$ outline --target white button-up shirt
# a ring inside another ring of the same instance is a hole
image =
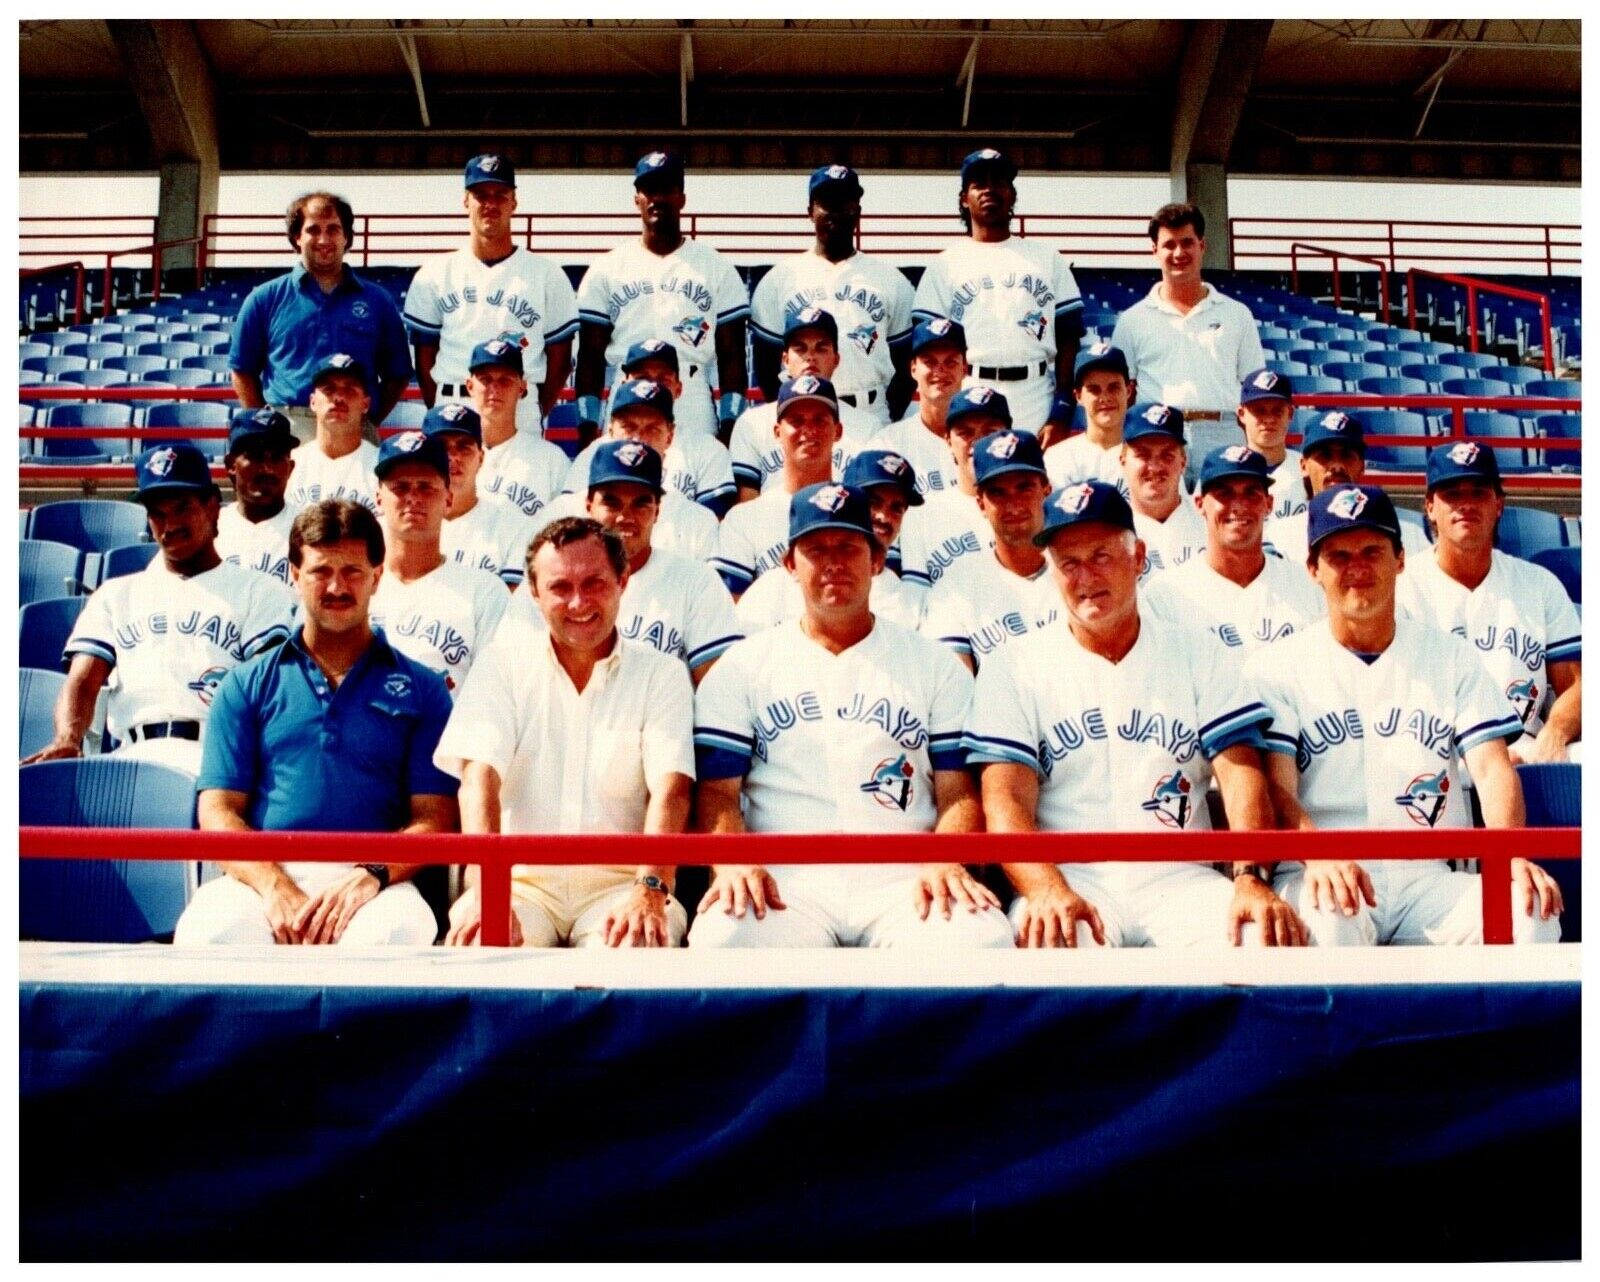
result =
[[[1241,382],[1245,375],[1264,366],[1265,360],[1254,318],[1244,305],[1207,286],[1207,294],[1186,315],[1161,297],[1159,281],[1149,294],[1118,317],[1111,341],[1127,355],[1131,377],[1137,380],[1142,400],[1157,400],[1182,409],[1230,412],[1238,407]]]

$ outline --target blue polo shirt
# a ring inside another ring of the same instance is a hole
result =
[[[260,378],[268,404],[304,406],[309,402],[312,378],[325,357],[345,352],[362,364],[370,380],[408,382],[413,372],[407,334],[397,306],[386,290],[365,280],[346,268],[341,283],[327,294],[301,263],[287,274],[261,284],[246,297],[235,322],[229,356],[230,369]],[[380,388],[369,380],[368,393],[376,400]]]
[[[399,830],[410,822],[412,795],[456,795],[458,780],[434,767],[432,757],[453,706],[442,677],[393,649],[378,628],[372,643],[335,691],[305,648],[299,630],[279,647],[230,671],[217,687],[205,733],[197,790],[218,789],[248,793],[247,822],[257,830],[289,830],[370,832]]]

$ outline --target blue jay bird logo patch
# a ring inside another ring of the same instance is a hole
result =
[[[1435,774],[1418,776],[1410,782],[1405,791],[1395,797],[1395,801],[1415,824],[1432,829],[1443,816],[1448,802],[1449,782],[1446,771],[1442,770]]]
[[[678,324],[673,327],[673,332],[686,340],[691,346],[698,347],[710,330],[710,326],[703,318],[691,315],[683,318]]]
[[[1047,323],[1045,316],[1041,311],[1035,310],[1028,313],[1018,321],[1018,326],[1037,340],[1043,337]]]
[[[1140,804],[1145,811],[1153,813],[1157,821],[1168,828],[1185,829],[1190,814],[1192,784],[1182,772],[1173,772],[1159,780],[1150,798]]]
[[[871,355],[878,340],[878,333],[875,327],[867,324],[862,324],[849,331],[847,337],[853,342],[863,354]]]
[[[1536,682],[1531,677],[1514,681],[1507,686],[1506,694],[1516,710],[1521,721],[1526,724],[1538,703],[1541,692]]]
[[[202,705],[210,707],[218,686],[229,670],[221,666],[212,666],[204,670],[196,680],[187,683],[187,688],[196,693]]]
[[[870,780],[860,785],[861,791],[869,795],[882,807],[906,811],[912,797],[915,769],[905,755],[901,755],[895,758],[883,760],[875,767]]]

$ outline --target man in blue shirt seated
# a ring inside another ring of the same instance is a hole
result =
[[[287,215],[288,238],[302,259],[291,272],[258,285],[246,298],[236,319],[229,356],[233,384],[241,406],[249,409],[269,404],[288,413],[302,442],[310,436],[314,424],[308,406],[314,375],[328,353],[347,353],[367,373],[372,423],[382,423],[410,381],[413,371],[407,334],[396,303],[385,289],[354,274],[343,263],[353,235],[353,210],[345,199],[326,192],[312,192],[293,201]]]
[[[396,651],[370,622],[368,606],[382,572],[385,542],[376,517],[352,501],[328,500],[304,509],[290,531],[289,560],[303,624],[281,647],[232,672],[217,686],[197,782],[199,827],[211,831],[285,830],[420,833],[458,830],[457,781],[431,764],[452,705],[442,677]],[[410,880],[416,868],[400,864],[223,862],[226,877],[203,884],[177,925],[174,943],[384,944],[429,945],[437,932],[432,912]]]

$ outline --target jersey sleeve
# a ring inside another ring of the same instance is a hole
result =
[[[598,443],[594,441],[580,452],[567,467],[559,486],[559,494],[586,494],[588,489],[588,480],[591,462]]]
[[[576,294],[576,302],[579,321],[609,328],[615,324],[609,308],[610,277],[605,256],[587,267]]]
[[[729,440],[730,469],[736,485],[760,490],[762,481],[762,471],[760,463],[760,450],[757,437],[755,412],[760,407],[752,407],[744,412],[736,422]]]
[[[69,659],[78,654],[87,654],[103,661],[113,668],[118,664],[114,641],[114,598],[117,594],[116,579],[94,591],[83,607],[70,633],[63,650],[63,659]]]
[[[725,257],[718,254],[714,273],[715,289],[716,324],[720,326],[748,317],[750,313],[750,298],[746,285],[733,264]]]
[[[412,725],[407,764],[406,792],[410,796],[456,796],[459,785],[454,772],[443,770],[436,764],[435,757],[443,733],[453,714],[452,699],[442,676],[417,663],[411,663],[421,715]]]
[[[438,272],[435,263],[442,267],[443,258],[425,264],[417,271],[407,289],[404,306],[403,319],[417,346],[435,347],[439,345],[443,317]]]
[[[260,286],[245,298],[234,324],[230,341],[229,360],[230,369],[247,375],[258,376],[266,369],[268,351],[267,319]]]
[[[649,695],[646,702],[647,718],[642,737],[642,767],[647,786],[653,790],[665,785],[670,775],[679,774],[691,779],[695,778],[694,715],[694,690],[687,670],[675,660],[651,652],[644,656],[654,661]]]
[[[572,339],[578,331],[578,312],[576,295],[564,270],[552,264],[548,277],[545,292],[545,326],[543,340],[545,347]]]
[[[716,518],[709,510],[690,503],[685,520],[683,547],[679,549],[681,553],[695,560],[714,564],[718,551],[721,526]]]
[[[269,577],[251,572],[263,582],[251,584],[250,608],[243,622],[243,655],[247,659],[281,644],[289,636],[293,621],[296,598],[286,587]]]
[[[216,686],[202,737],[201,765],[196,781],[196,791],[221,790],[253,794],[259,782],[260,730],[255,703],[256,681],[261,674],[253,667],[236,667],[228,672]]]
[[[950,292],[942,258],[936,258],[924,271],[915,290],[913,305],[913,324],[940,317],[949,317]]]
[[[690,671],[719,659],[735,641],[742,639],[744,634],[727,590],[715,572],[703,563],[695,563],[695,589],[685,622],[686,663]]]
[[[751,710],[751,680],[744,661],[744,647],[734,647],[705,676],[694,696],[694,739],[696,777],[703,781],[743,777],[749,770],[755,747]]]
[[[1581,623],[1576,610],[1559,581],[1541,566],[1537,566],[1540,582],[1546,643],[1546,663],[1572,662],[1581,660]]]
[[[695,501],[715,514],[725,511],[737,493],[730,451],[718,442],[708,438],[706,447],[701,452],[695,477]]]
[[[949,652],[936,649],[926,658],[917,661],[930,663],[935,675],[929,721],[930,758],[935,771],[960,770],[967,765],[967,755],[963,742],[973,696],[974,678]]]
[[[981,668],[974,684],[962,744],[968,766],[1008,763],[1029,767],[1037,773],[1040,769],[1038,746],[1040,737],[1033,710],[1024,697],[1017,678],[1014,648],[1004,647]]]
[[[1196,649],[1191,667],[1195,682],[1196,707],[1200,718],[1199,733],[1201,753],[1209,760],[1234,745],[1243,744],[1259,749],[1265,748],[1264,730],[1272,722],[1272,713],[1244,678],[1240,666],[1210,631],[1194,631],[1189,634],[1189,644]]]
[[[739,509],[735,508],[720,525],[715,555],[712,559],[712,566],[718,572],[731,595],[737,597],[749,587],[756,577],[755,567],[757,551],[746,527],[750,522],[738,519]]]
[[[1465,640],[1454,635],[1430,630],[1432,644],[1448,642],[1457,669],[1455,722],[1457,746],[1463,755],[1489,740],[1502,739],[1509,743],[1522,736],[1523,721],[1504,692],[1489,675],[1489,671]]]
[[[1055,313],[1058,318],[1083,312],[1084,304],[1078,284],[1064,254],[1056,253],[1055,258],[1054,286],[1056,298]]]
[[[1243,663],[1244,685],[1267,711],[1269,719],[1261,728],[1263,749],[1297,758],[1302,726],[1298,703],[1294,695],[1292,670],[1286,660],[1299,653],[1286,650],[1282,642],[1256,648]]]
[[[508,697],[514,686],[514,669],[523,659],[509,637],[510,629],[503,629],[497,639],[476,656],[432,754],[433,765],[459,779],[468,761],[476,761],[492,767],[505,780],[518,740],[520,707]]]

